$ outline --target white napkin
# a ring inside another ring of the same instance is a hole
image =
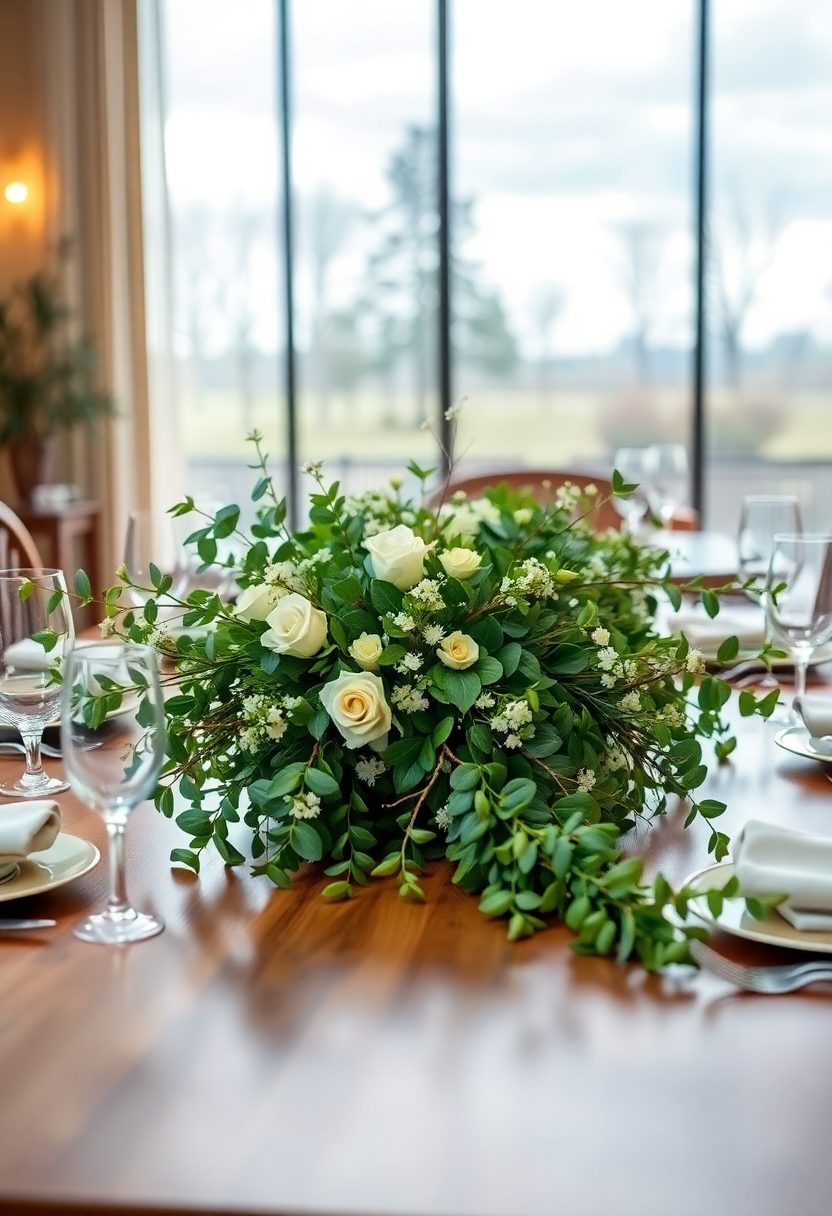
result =
[[[832,756],[832,697],[815,694],[809,694],[801,698],[794,698],[794,708],[800,715],[809,733],[811,743],[817,751]]]
[[[11,667],[25,671],[45,672],[51,668],[60,655],[60,651],[57,647],[51,652],[47,652],[42,644],[31,638],[27,638],[8,646],[3,653],[3,663],[7,668]]]
[[[716,653],[722,641],[731,636],[738,637],[741,650],[747,651],[760,649],[765,641],[765,616],[759,609],[749,606],[749,609],[722,609],[713,620],[700,608],[682,607],[672,620],[672,627],[675,632],[684,632],[691,644],[706,653]]]
[[[752,819],[745,826],[735,845],[733,855],[734,867],[743,895],[761,897],[785,893],[790,898],[776,910],[798,930],[832,931],[832,839]]]
[[[60,809],[57,802],[49,800],[23,801],[0,808],[0,868],[19,862],[31,853],[49,849],[60,831],[61,823]]]

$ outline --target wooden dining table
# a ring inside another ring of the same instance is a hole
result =
[[[568,930],[556,926],[517,944],[507,942],[504,923],[487,921],[439,863],[425,879],[426,905],[400,901],[393,879],[376,881],[346,904],[321,901],[322,876],[309,870],[286,892],[207,856],[200,877],[169,865],[179,829],[145,805],[134,814],[128,833],[128,865],[133,901],[165,917],[166,931],[151,941],[119,949],[85,944],[71,936],[73,921],[106,899],[106,865],[52,894],[0,906],[0,914],[55,917],[56,929],[0,939],[0,1211],[17,1213],[271,1213],[429,1216],[827,1216],[832,1200],[829,1130],[832,1113],[832,987],[819,986],[783,997],[754,996],[686,966],[651,976],[637,966],[573,955]],[[832,835],[832,788],[821,765],[780,751],[770,725],[736,718],[741,746],[708,780],[707,793],[728,801],[725,829],[734,834],[750,816]],[[684,806],[673,806],[664,818],[634,831],[627,845],[676,882],[708,862],[703,824],[683,831]],[[60,798],[65,830],[104,844],[103,824],[69,793]],[[720,947],[739,956],[779,960],[770,949],[721,938]]]

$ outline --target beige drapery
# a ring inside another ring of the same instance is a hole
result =
[[[43,170],[43,235],[33,246],[31,271],[63,233],[76,237],[76,254],[69,272],[68,292],[100,354],[103,380],[113,389],[119,404],[119,416],[101,426],[97,438],[76,434],[61,454],[64,472],[103,502],[103,549],[108,573],[118,563],[127,512],[134,507],[162,510],[169,502],[154,500],[154,446],[164,443],[164,418],[153,421],[149,402],[143,272],[137,16],[135,0],[16,0],[15,36],[19,47],[25,41],[38,75],[27,104],[29,126],[36,109],[35,130],[39,131]],[[6,45],[0,52],[0,70],[6,56],[15,55],[15,47]],[[157,408],[165,410],[164,394]]]

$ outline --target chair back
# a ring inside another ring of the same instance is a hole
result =
[[[487,490],[505,484],[511,489],[529,491],[540,503],[547,503],[555,497],[558,489],[568,482],[582,489],[591,484],[596,485],[598,492],[598,505],[586,518],[596,532],[621,528],[621,517],[610,500],[612,485],[608,479],[568,471],[522,470],[497,470],[492,472],[466,477],[454,478],[447,486],[435,491],[430,500],[430,505],[436,506],[441,500],[448,501],[455,492],[463,491],[471,498],[479,497]]]
[[[33,537],[18,516],[4,503],[0,501],[0,568],[5,569],[22,567],[44,569],[44,564]]]

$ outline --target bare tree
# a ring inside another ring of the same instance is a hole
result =
[[[638,383],[646,387],[651,381],[650,351],[656,321],[661,314],[668,292],[664,263],[664,234],[661,228],[652,223],[634,222],[622,225],[618,231],[621,244],[619,267],[620,280],[629,301],[632,315],[632,339]]]
[[[546,284],[539,287],[533,294],[531,301],[531,320],[538,340],[539,356],[538,360],[540,405],[543,410],[549,404],[552,388],[554,357],[554,333],[564,309],[566,300],[566,291],[557,285]]]

